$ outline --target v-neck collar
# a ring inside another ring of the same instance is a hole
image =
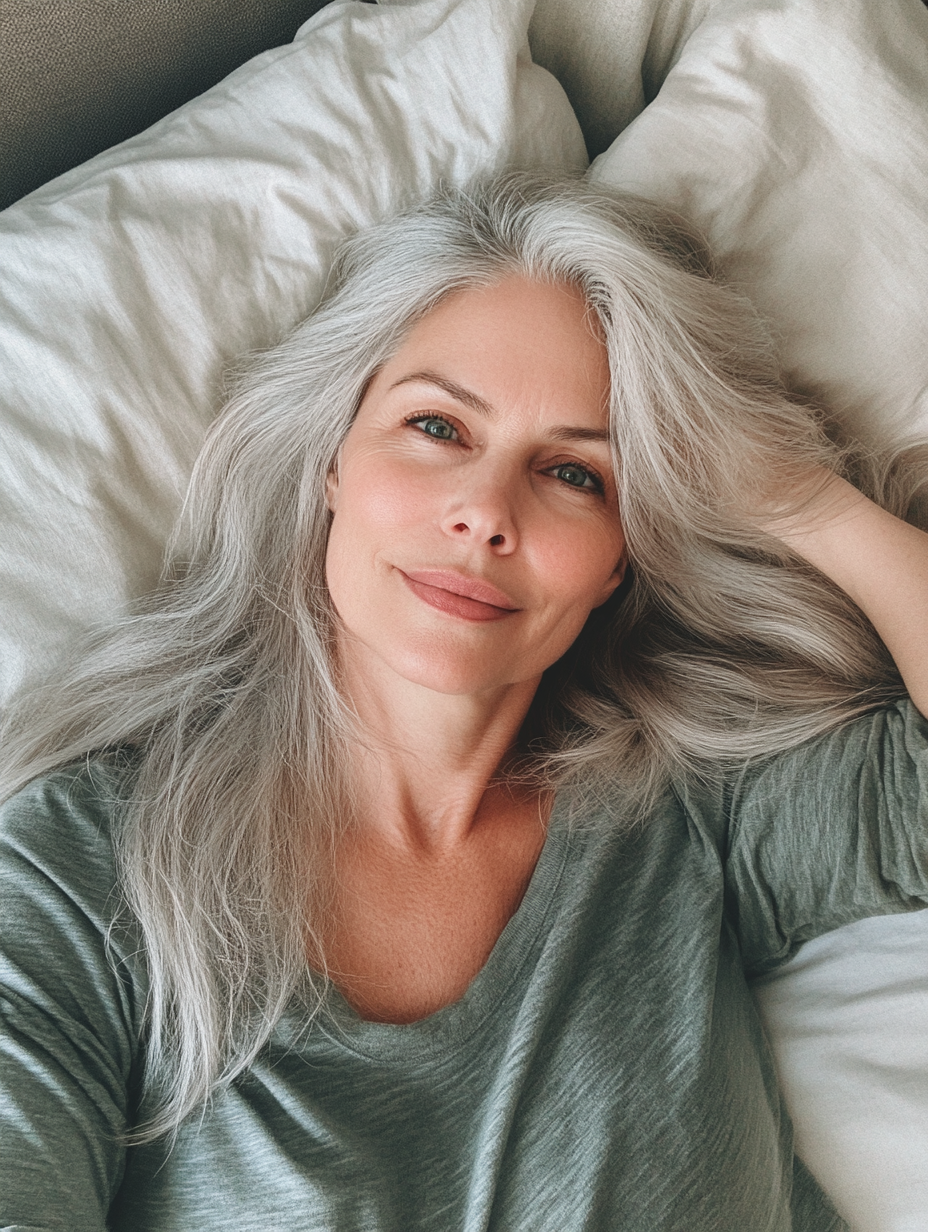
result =
[[[558,794],[550,817],[547,835],[523,900],[500,934],[488,958],[459,999],[424,1018],[408,1024],[377,1023],[363,1019],[334,985],[330,985],[325,1005],[316,1024],[333,1042],[376,1060],[406,1059],[412,1051],[446,1054],[464,1043],[494,1011],[535,948],[541,943],[569,849],[568,803]]]

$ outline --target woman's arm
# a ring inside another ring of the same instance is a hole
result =
[[[138,1034],[146,987],[132,978],[140,939],[111,926],[118,900],[108,818],[118,784],[113,772],[101,767],[93,771],[74,768],[35,782],[0,808],[0,1226],[104,1232],[110,1203],[123,1177],[125,1150],[121,1140],[129,1116],[139,1053]]]
[[[914,705],[928,718],[928,535],[880,508],[842,478],[829,475],[797,516],[772,520],[764,528],[835,582],[864,612],[891,653]]]

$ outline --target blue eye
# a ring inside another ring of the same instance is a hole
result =
[[[427,416],[409,421],[426,435],[438,440],[446,441],[455,439],[457,434],[456,430],[451,423],[439,416]]]
[[[599,491],[601,486],[596,477],[586,469],[577,464],[566,463],[553,468],[551,473],[563,482],[577,488],[591,488]]]

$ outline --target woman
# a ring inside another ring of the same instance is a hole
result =
[[[854,918],[928,902],[928,844],[921,804],[928,680],[921,611],[928,610],[928,540],[839,477],[848,464],[809,409],[783,393],[765,335],[745,302],[712,282],[698,238],[653,207],[582,186],[511,177],[465,194],[451,193],[346,245],[324,307],[246,375],[199,457],[177,546],[177,575],[148,611],[122,621],[13,719],[8,756],[5,817],[4,1225],[128,1229],[455,1229],[814,1230],[841,1225],[792,1154],[790,1132],[744,977],[780,963],[805,939]],[[909,493],[901,464],[869,483],[901,511]]]

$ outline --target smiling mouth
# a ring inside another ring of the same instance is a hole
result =
[[[437,570],[417,571],[410,573],[399,570],[408,587],[419,598],[431,606],[450,615],[474,621],[497,621],[507,618],[520,610],[497,588],[488,583],[449,571]]]

